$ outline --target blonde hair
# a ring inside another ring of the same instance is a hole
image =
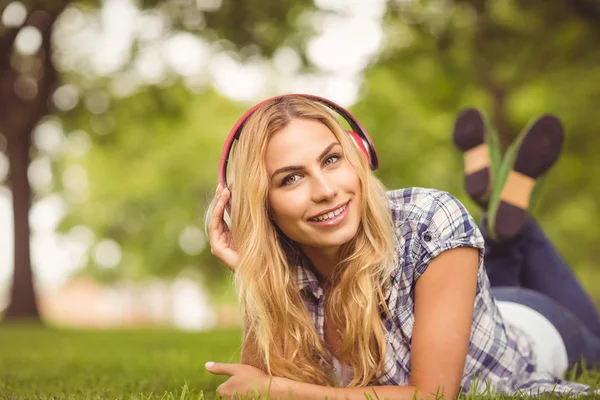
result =
[[[285,96],[266,103],[257,109],[248,119],[232,154],[232,235],[240,256],[235,275],[235,284],[245,321],[244,348],[252,364],[272,375],[323,385],[336,385],[330,374],[332,362],[316,330],[294,278],[295,264],[301,262],[302,256],[299,249],[274,226],[268,215],[268,196],[269,184],[265,160],[265,153],[269,139],[296,118],[315,120],[327,126],[340,142],[345,157],[358,175],[361,186],[361,222],[354,238],[342,247],[343,261],[335,267],[335,282],[330,289],[325,309],[334,327],[343,327],[341,344],[337,352],[340,361],[352,366],[354,377],[348,386],[364,386],[375,383],[376,374],[383,368],[386,351],[385,330],[380,314],[382,309],[389,315],[382,293],[382,288],[390,276],[394,260],[394,237],[390,210],[384,187],[372,173],[366,158],[328,110],[311,100],[297,96]],[[325,369],[320,360],[327,362]]]

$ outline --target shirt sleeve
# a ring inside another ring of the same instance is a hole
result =
[[[460,201],[447,192],[437,192],[429,197],[423,210],[423,214],[419,224],[417,241],[418,249],[415,254],[418,258],[415,262],[414,278],[415,282],[425,271],[432,259],[439,255],[443,251],[458,247],[471,247],[478,248],[480,253],[479,264],[482,265],[484,249],[484,239],[474,220]]]

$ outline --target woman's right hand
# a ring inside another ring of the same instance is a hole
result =
[[[209,240],[211,248],[211,253],[218,258],[230,269],[235,272],[238,260],[238,253],[233,243],[233,238],[232,234],[224,220],[224,212],[231,195],[230,191],[219,184],[215,195],[214,204],[212,211],[211,219],[208,227],[209,233]]]

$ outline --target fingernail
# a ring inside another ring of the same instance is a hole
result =
[[[214,364],[214,362],[210,361],[208,362],[206,362],[205,365],[206,368],[211,368]]]

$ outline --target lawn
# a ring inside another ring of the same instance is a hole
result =
[[[187,333],[168,330],[84,331],[65,330],[32,326],[14,326],[0,325],[0,399],[81,399],[144,399],[181,398],[182,388],[187,385],[184,399],[199,399],[202,390],[206,399],[214,399],[214,389],[226,379],[209,374],[204,368],[205,361],[238,362],[241,334],[239,330],[216,331],[205,333]]]
[[[209,361],[238,362],[241,332],[237,330],[222,330],[203,333],[187,333],[167,330],[95,331],[66,330],[27,325],[0,325],[0,399],[146,399],[181,400],[213,399],[215,388],[226,378],[214,376],[204,371],[204,362]],[[600,388],[600,372],[592,372],[583,374],[578,380]],[[508,395],[496,398],[511,399]]]

